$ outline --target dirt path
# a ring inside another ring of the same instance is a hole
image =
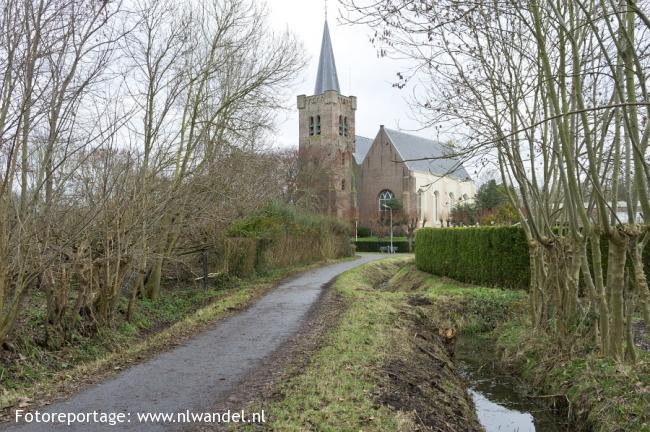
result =
[[[125,413],[125,423],[115,425],[90,423],[70,425],[8,423],[0,430],[13,432],[22,431],[160,431],[181,430],[189,425],[139,423],[137,413],[211,412],[213,407],[237,390],[237,384],[261,365],[263,360],[271,354],[299,329],[312,305],[319,299],[324,285],[342,272],[385,256],[377,254],[365,254],[356,260],[339,263],[308,271],[283,283],[242,313],[219,322],[215,327],[202,333],[181,346],[158,356],[150,361],[133,367],[111,379],[79,393],[68,400],[54,404],[39,412],[44,413]]]

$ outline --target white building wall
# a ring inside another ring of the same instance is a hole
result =
[[[470,181],[462,182],[449,177],[438,177],[429,173],[421,172],[413,172],[412,174],[415,180],[416,190],[419,196],[418,203],[420,226],[431,227],[437,227],[446,226],[452,208],[459,203],[472,201],[476,194],[476,186],[474,182]]]

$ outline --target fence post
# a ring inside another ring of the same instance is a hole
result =
[[[209,289],[208,288],[208,260],[207,251],[203,249],[202,255],[203,275],[203,285],[205,290]]]

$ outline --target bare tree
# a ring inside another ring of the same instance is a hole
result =
[[[435,1],[431,2],[383,0],[369,1],[344,0],[353,21],[368,24],[376,30],[374,41],[381,47],[381,53],[402,56],[415,62],[412,70],[401,75],[401,85],[417,74],[432,84],[416,103],[427,125],[447,124],[467,137],[457,148],[458,155],[496,166],[504,184],[517,188],[518,197],[507,187],[511,203],[517,210],[530,245],[531,265],[530,309],[532,321],[538,329],[556,336],[560,345],[570,346],[589,309],[598,317],[591,328],[598,336],[601,352],[616,359],[635,360],[631,316],[637,305],[644,311],[644,319],[649,323],[648,300],[650,296],[640,256],[648,241],[648,141],[650,129],[638,116],[648,117],[650,106],[646,88],[648,68],[648,28],[642,11],[648,8],[645,2],[598,1],[544,2],[511,0],[488,2]],[[601,238],[609,244],[606,273],[602,270]],[[631,260],[634,276],[632,285],[625,285],[625,267]],[[588,296],[586,303],[579,298],[580,277],[584,279]],[[625,216],[621,216],[618,191],[621,187],[628,192],[623,202]]]
[[[21,2],[9,0],[0,5],[0,160],[2,164],[0,191],[0,342],[4,341],[19,316],[23,300],[33,290],[41,290],[45,297],[47,345],[58,346],[76,330],[92,330],[111,323],[123,295],[129,298],[127,317],[132,316],[139,294],[157,298],[165,260],[175,260],[178,247],[205,242],[207,237],[218,237],[230,222],[258,208],[263,202],[279,198],[280,190],[274,156],[267,154],[267,139],[288,83],[303,64],[299,45],[290,34],[274,35],[265,23],[266,11],[252,2],[229,0],[177,4],[171,1],[93,2],[78,0]]]
[[[98,4],[70,0],[62,2],[5,2],[2,11],[2,31],[3,47],[1,64],[3,69],[2,138],[3,177],[0,208],[1,220],[0,250],[3,266],[0,270],[0,309],[3,315],[0,324],[0,341],[5,338],[17,316],[21,301],[30,288],[46,282],[43,273],[57,257],[58,239],[51,239],[51,227],[54,215],[53,198],[65,190],[64,183],[72,168],[68,163],[72,155],[89,145],[89,140],[77,140],[73,132],[81,123],[80,107],[91,86],[98,81],[112,51],[112,43],[120,36],[108,30],[108,22],[122,10],[119,2]]]
[[[192,37],[190,43],[193,48],[185,53],[185,66],[181,73],[187,82],[182,93],[182,103],[178,126],[178,138],[174,144],[175,153],[171,161],[173,172],[168,194],[169,202],[161,222],[161,230],[158,234],[159,243],[151,247],[154,255],[146,286],[147,296],[155,299],[159,294],[162,268],[165,257],[170,255],[178,239],[179,232],[177,228],[182,225],[186,216],[183,195],[179,194],[187,179],[205,170],[219,155],[231,139],[246,130],[255,129],[269,121],[268,110],[278,106],[283,87],[302,64],[295,41],[288,35],[278,38],[269,37],[269,32],[264,21],[262,11],[252,4],[231,0],[209,2],[196,12],[194,16]]]

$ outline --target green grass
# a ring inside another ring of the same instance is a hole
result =
[[[650,359],[647,353],[639,352],[639,361],[635,366],[621,365],[599,356],[589,335],[580,335],[565,348],[557,347],[548,336],[534,331],[529,324],[527,313],[528,296],[525,292],[466,285],[444,278],[429,276],[425,293],[434,303],[433,313],[438,315],[440,321],[447,320],[448,325],[459,329],[462,333],[489,338],[494,342],[504,364],[521,377],[535,393],[546,395],[566,395],[571,406],[572,413],[578,417],[578,422],[594,432],[629,431],[650,431]],[[564,398],[559,397],[560,404]]]
[[[525,319],[509,321],[495,333],[497,348],[502,354],[503,360],[522,376],[532,387],[545,394],[565,395],[571,406],[572,412],[584,421],[590,430],[595,432],[628,431],[650,431],[650,356],[645,352],[638,352],[639,359],[635,365],[621,364],[601,357],[588,336],[581,336],[569,344],[570,348],[561,348],[548,336],[532,330]]]
[[[392,298],[399,294],[388,292],[368,292],[367,266],[344,273],[336,282],[334,288],[339,291],[350,305],[337,328],[329,337],[325,347],[316,354],[305,371],[284,385],[281,390],[287,397],[267,409],[272,417],[274,430],[293,431],[304,430],[337,431],[341,430],[388,431],[397,431],[398,421],[386,407],[374,405],[370,395],[378,379],[374,372],[382,363],[390,339],[388,334],[397,312]]]
[[[386,376],[382,369],[389,359],[407,359],[413,347],[407,340],[412,337],[408,319],[403,312],[410,309],[407,303],[414,293],[408,287],[408,273],[399,269],[413,258],[391,258],[348,271],[338,278],[332,289],[340,293],[347,308],[337,325],[331,329],[322,348],[313,356],[308,366],[297,375],[280,385],[278,391],[283,397],[264,406],[265,411],[269,414],[270,424],[265,425],[272,430],[293,431],[379,431],[383,432],[416,430],[419,422],[413,412],[396,411],[376,401],[375,397],[379,388],[385,387]],[[436,400],[430,400],[431,406],[453,400],[455,404],[464,398],[464,389],[443,379],[442,386],[447,390]]]
[[[60,390],[96,375],[100,377],[108,371],[124,367],[135,361],[139,361],[156,352],[167,348],[170,343],[191,335],[208,324],[240,308],[272,287],[277,281],[296,272],[319,266],[323,263],[272,270],[261,276],[243,280],[233,279],[229,282],[206,290],[194,287],[167,287],[157,301],[141,300],[131,322],[125,321],[123,317],[117,319],[113,326],[100,328],[98,332],[88,336],[78,333],[73,334],[70,341],[57,350],[48,350],[38,342],[42,338],[43,316],[42,298],[37,294],[31,300],[30,307],[14,338],[18,360],[7,363],[0,363],[0,408],[5,408],[14,404],[21,398],[37,398],[46,400]],[[124,303],[120,308],[127,309]]]
[[[590,430],[595,432],[628,431],[650,431],[650,359],[647,353],[639,353],[639,361],[635,366],[621,365],[599,356],[589,335],[581,335],[562,349],[554,344],[550,337],[534,331],[529,324],[527,314],[528,294],[522,291],[503,290],[462,284],[448,279],[428,276],[426,294],[434,303],[433,311],[441,321],[447,320],[449,326],[458,328],[462,333],[489,338],[495,343],[505,365],[521,377],[535,393],[546,395],[566,395],[571,406],[572,413]]]
[[[526,292],[469,285],[420,272],[410,263],[398,270],[383,261],[345,273],[333,287],[343,295],[348,307],[340,322],[332,331],[324,346],[301,373],[280,386],[281,399],[265,407],[274,430],[296,431],[301,430],[333,431],[338,430],[387,431],[409,430],[409,418],[395,416],[394,412],[372,402],[373,391],[381,384],[380,366],[394,348],[394,331],[399,325],[400,308],[408,298],[426,299],[423,308],[441,328],[455,328],[464,334],[487,339],[494,343],[505,367],[521,377],[534,393],[541,395],[556,395],[560,405],[568,399],[571,412],[577,420],[576,426],[597,432],[614,431],[650,431],[650,364],[647,353],[640,353],[636,366],[621,365],[599,357],[588,336],[577,339],[562,349],[552,344],[551,339],[532,330],[527,319],[528,296]],[[379,285],[386,272],[395,271],[387,284]]]
[[[487,332],[493,330],[501,323],[516,316],[525,309],[527,298],[526,293],[519,291],[466,285],[444,278],[429,276],[426,293],[433,301],[440,313],[448,320],[450,325],[461,330],[464,334],[475,334]]]

